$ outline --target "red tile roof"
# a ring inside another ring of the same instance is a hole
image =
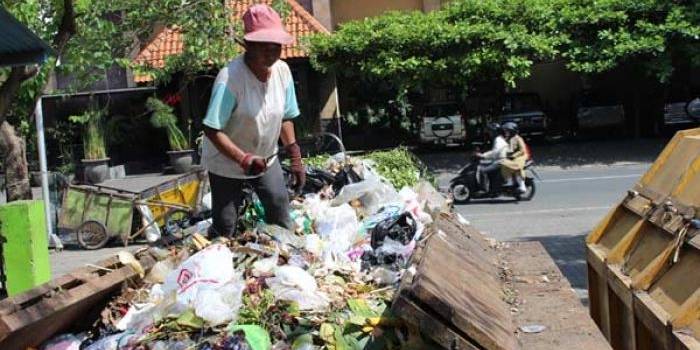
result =
[[[294,44],[284,46],[281,55],[282,59],[309,57],[300,43],[300,38],[316,33],[328,33],[327,29],[319,22],[295,0],[286,0],[291,10],[284,20],[287,31],[294,36],[295,40]],[[183,49],[182,35],[177,28],[164,28],[137,54],[134,60],[136,63],[156,68],[164,67],[166,58],[171,55],[181,53]],[[250,5],[258,3],[272,4],[272,0],[226,0],[226,5],[233,10],[232,20],[238,21]],[[153,79],[148,75],[136,75],[134,79],[138,82],[147,82]]]

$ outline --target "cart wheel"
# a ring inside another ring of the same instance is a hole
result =
[[[92,220],[85,222],[77,228],[77,236],[80,246],[86,249],[92,250],[101,248],[106,245],[110,238],[107,232],[105,225],[99,222]]]

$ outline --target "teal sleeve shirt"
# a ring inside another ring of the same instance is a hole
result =
[[[225,83],[217,83],[213,88],[206,116],[203,122],[203,124],[213,129],[222,130],[230,118],[237,104],[236,97],[230,90]]]
[[[216,83],[213,89],[207,112],[203,124],[213,129],[222,130],[226,125],[237,105],[237,100],[235,95],[228,87],[226,83]],[[290,120],[295,118],[301,114],[298,105],[295,90],[294,83],[290,82],[286,89],[285,94],[284,120]]]
[[[294,83],[292,80],[286,88],[286,94],[284,116],[284,120],[289,120],[295,118],[300,115],[300,110],[299,110],[296,96]]]

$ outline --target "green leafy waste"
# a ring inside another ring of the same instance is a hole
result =
[[[390,150],[373,152],[361,157],[370,160],[374,162],[374,167],[377,173],[388,180],[396,189],[400,189],[404,187],[414,187],[421,179],[435,184],[435,179],[430,173],[425,165],[405,147],[400,147]]]

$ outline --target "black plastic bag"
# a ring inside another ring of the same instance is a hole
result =
[[[371,245],[374,250],[381,246],[387,237],[404,245],[408,245],[415,235],[417,227],[416,223],[412,216],[407,211],[397,217],[388,218],[378,223],[371,231]]]

